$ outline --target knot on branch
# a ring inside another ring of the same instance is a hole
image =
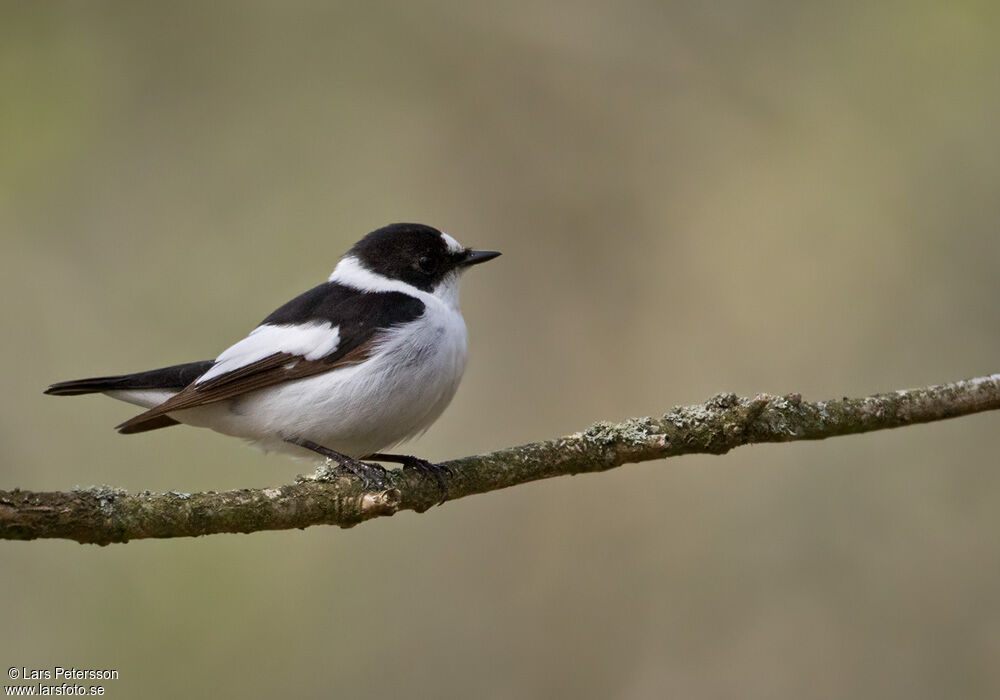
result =
[[[754,435],[758,431],[757,422],[765,411],[772,405],[776,398],[767,394],[759,394],[755,398],[739,400],[733,394],[734,400],[728,407],[728,413],[722,415],[722,439],[724,443],[724,449],[718,454],[722,454],[736,447],[754,441]]]
[[[369,492],[362,495],[360,509],[362,519],[367,519],[380,516],[391,516],[397,512],[402,502],[402,494],[399,489],[392,488],[379,492]]]

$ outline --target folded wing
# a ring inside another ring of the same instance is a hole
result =
[[[168,400],[116,427],[123,434],[143,432],[168,425],[162,418],[170,413],[230,399],[260,389],[330,371],[367,360],[377,348],[385,333],[396,326],[417,319],[424,311],[423,301],[399,292],[365,292],[332,282],[327,282],[290,301],[270,315],[249,335],[220,354],[206,372]]]

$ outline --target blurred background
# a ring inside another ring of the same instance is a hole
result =
[[[216,490],[286,483],[309,467],[197,429],[179,428],[121,438],[111,428],[136,410],[103,397],[56,399],[40,394],[49,382],[211,358],[290,297],[325,279],[343,251],[366,232],[391,221],[422,221],[505,257],[466,276],[463,297],[472,355],[453,407],[410,451],[438,460],[571,433],[599,420],[659,413],[721,392],[792,392],[815,400],[937,383],[1000,371],[1000,21],[1000,5],[988,2],[507,2],[438,2],[4,2],[0,7],[0,360],[6,369],[0,409],[0,487],[44,490],[108,484],[133,490]],[[988,415],[825,442],[742,448],[724,457],[689,457],[523,486],[342,530],[327,528],[93,547],[60,541],[2,542],[0,659],[9,666],[118,668],[108,697],[761,698],[988,698],[1000,695],[1000,481],[996,442],[1000,416]]]

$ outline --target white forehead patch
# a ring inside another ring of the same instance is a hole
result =
[[[466,249],[459,242],[452,237],[446,233],[442,232],[441,231],[441,235],[447,246],[449,250],[456,253],[464,251]]]

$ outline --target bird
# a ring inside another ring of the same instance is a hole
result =
[[[226,348],[213,359],[128,374],[87,378],[51,384],[43,393],[64,396],[98,393],[148,409],[117,426],[118,433],[135,434],[182,424],[205,428],[245,440],[265,451],[287,453],[297,457],[328,458],[368,486],[384,484],[385,468],[365,460],[397,464],[434,476],[444,493],[446,468],[417,457],[383,452],[426,431],[442,414],[457,391],[467,361],[467,328],[459,306],[460,279],[465,270],[500,256],[499,251],[471,250],[437,228],[417,223],[392,223],[368,233],[342,256],[327,280],[275,309],[244,338]]]

